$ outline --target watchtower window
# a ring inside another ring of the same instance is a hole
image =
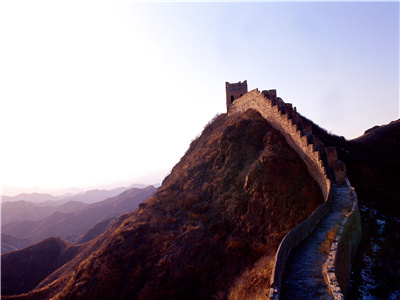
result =
[[[234,97],[235,96],[231,95],[231,104],[234,100]]]

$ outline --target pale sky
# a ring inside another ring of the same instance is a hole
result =
[[[124,182],[159,183],[183,155],[192,141],[215,114],[226,112],[224,81],[235,82],[247,80],[249,89],[275,89],[285,102],[293,103],[300,113],[329,131],[350,139],[358,136],[372,126],[385,124],[399,118],[399,3],[358,2],[258,3],[151,3],[64,1],[2,1],[0,5],[0,44],[1,178],[4,195],[10,186],[49,189],[60,189],[70,187],[93,187]]]

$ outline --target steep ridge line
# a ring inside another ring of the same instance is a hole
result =
[[[316,209],[311,216],[288,233],[282,241],[277,251],[271,278],[271,286],[269,295],[270,299],[278,299],[281,291],[282,277],[286,262],[288,259],[291,251],[311,233],[319,222],[324,218],[330,209],[333,195],[331,181],[328,177],[327,172],[322,157],[325,156],[328,163],[329,167],[333,167],[337,160],[337,154],[336,149],[329,148],[325,149],[324,145],[316,134],[313,134],[312,125],[304,119],[290,103],[286,103],[280,98],[276,96],[276,90],[263,91],[262,94],[256,89],[247,93],[233,102],[228,107],[228,115],[245,111],[248,109],[254,109],[260,113],[273,127],[281,132],[290,146],[294,149],[305,163],[311,175],[318,183],[326,201]],[[335,265],[330,265],[330,272],[331,280],[328,280],[330,290],[335,292],[336,298],[340,299],[344,297],[337,283],[336,276]],[[349,279],[349,274],[340,277]],[[349,250],[344,252],[349,255]],[[359,243],[355,243],[355,248]],[[337,261],[336,265],[341,265]]]

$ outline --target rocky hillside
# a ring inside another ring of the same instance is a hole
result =
[[[157,192],[132,213],[126,214],[117,219],[110,229],[97,238],[80,246],[79,253],[45,279],[34,289],[25,295],[5,297],[3,299],[32,299],[56,297],[63,299],[225,299],[257,299],[267,291],[273,257],[281,240],[288,231],[308,217],[324,199],[316,182],[311,178],[305,165],[294,151],[290,148],[281,134],[270,126],[257,112],[250,110],[245,113],[233,116],[221,115],[207,125],[200,137],[192,142],[187,152],[165,180]],[[14,255],[24,258],[24,254],[16,251]],[[8,294],[17,294],[19,290],[9,290]]]

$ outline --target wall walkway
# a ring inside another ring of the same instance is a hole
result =
[[[286,264],[282,280],[281,299],[335,299],[329,289],[329,283],[326,279],[326,270],[324,266],[327,261],[329,253],[325,253],[319,249],[324,242],[327,233],[331,230],[335,230],[338,223],[343,222],[344,216],[343,211],[352,207],[352,201],[350,198],[350,188],[343,184],[341,185],[333,184],[333,198],[330,210],[326,216],[318,224],[314,231],[302,242],[293,250]]]

